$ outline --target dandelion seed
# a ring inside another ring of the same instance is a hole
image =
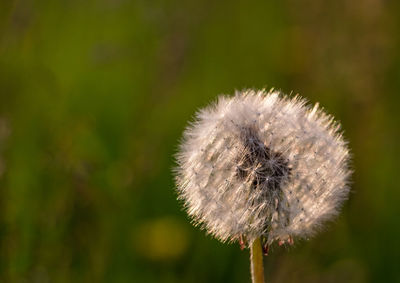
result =
[[[321,110],[317,104],[312,108],[300,97],[289,98],[276,91],[268,92],[250,90],[238,93],[232,97],[221,96],[216,103],[198,112],[195,121],[186,129],[177,159],[177,191],[188,213],[196,223],[221,241],[239,241],[241,246],[248,245],[260,237],[266,254],[272,242],[293,244],[293,238],[307,238],[313,235],[324,222],[337,215],[342,202],[346,199],[349,191],[348,180],[351,173],[349,169],[349,151],[340,131],[340,125]]]

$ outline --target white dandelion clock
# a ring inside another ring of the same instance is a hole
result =
[[[340,131],[340,125],[316,105],[311,109],[301,97],[288,98],[276,91],[249,91],[235,93],[233,97],[220,96],[216,103],[198,112],[195,121],[186,129],[177,159],[177,187],[179,198],[183,200],[185,207],[195,223],[203,227],[206,231],[222,241],[239,241],[242,246],[250,245],[260,238],[266,254],[269,245],[276,241],[280,244],[293,242],[293,238],[305,238],[313,235],[324,222],[337,215],[342,202],[346,199],[349,191],[348,180],[351,173],[349,169],[349,151]]]

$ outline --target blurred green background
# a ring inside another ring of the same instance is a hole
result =
[[[176,197],[172,172],[178,141],[187,122],[198,108],[206,105],[220,93],[229,94],[245,88],[275,87],[287,93],[299,93],[314,103],[318,101],[342,123],[353,154],[354,175],[351,195],[339,218],[312,240],[300,242],[288,249],[275,247],[265,261],[267,282],[400,282],[400,220],[399,158],[400,88],[400,1],[319,1],[315,0],[249,1],[106,0],[92,1],[0,1],[0,7],[0,282],[250,282],[248,251],[240,251],[239,246],[220,243],[191,225]]]

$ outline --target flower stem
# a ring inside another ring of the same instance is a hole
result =
[[[250,258],[251,262],[251,270],[252,282],[255,283],[264,283],[264,273],[263,260],[263,256],[261,244],[261,238],[256,238],[258,239],[254,240],[251,246]]]

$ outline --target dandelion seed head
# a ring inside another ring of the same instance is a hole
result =
[[[323,223],[338,214],[341,204],[347,197],[349,190],[348,182],[351,172],[349,168],[349,151],[340,131],[340,125],[330,116],[324,113],[317,104],[313,107],[308,106],[305,100],[299,97],[289,98],[276,91],[262,91],[249,90],[237,93],[232,97],[220,96],[217,102],[199,111],[194,121],[185,131],[177,158],[176,178],[178,194],[194,223],[222,241],[238,241],[244,237],[250,244],[255,239],[262,236],[269,245],[274,241],[291,241],[292,237],[306,238],[313,235]]]

